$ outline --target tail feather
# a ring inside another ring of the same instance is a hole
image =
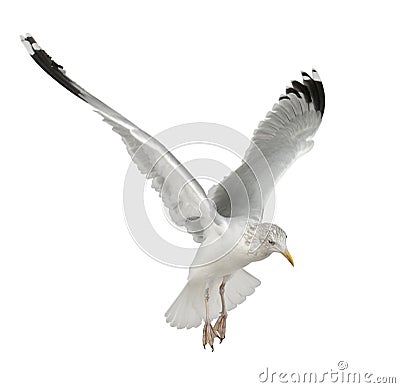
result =
[[[166,320],[170,325],[179,329],[186,327],[187,328],[197,327],[200,325],[203,318],[202,314],[201,301],[203,299],[204,291],[204,284],[191,281],[188,282],[183,289],[174,302],[170,307],[165,314]]]
[[[204,294],[206,285],[204,282],[197,282],[190,279],[174,302],[165,314],[166,320],[170,325],[179,329],[184,328],[188,329],[199,326],[205,318]],[[227,282],[225,288],[225,296],[226,306],[228,311],[233,309],[238,305],[245,301],[247,296],[251,295],[260,284],[260,281],[245,270],[241,269],[234,273]],[[213,319],[217,317],[221,309],[221,304],[218,290],[219,284],[217,281],[209,290],[210,297],[209,302],[209,308],[210,318]]]
[[[247,297],[254,293],[256,287],[258,287],[261,283],[258,279],[250,274],[244,270],[240,270],[235,273],[227,283],[225,287],[226,304],[228,311],[233,309],[245,301]]]

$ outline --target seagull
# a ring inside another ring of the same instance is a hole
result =
[[[174,223],[185,228],[199,246],[190,268],[187,283],[165,314],[166,320],[171,326],[179,329],[199,327],[204,321],[202,340],[203,347],[209,346],[214,352],[214,340],[218,337],[221,343],[225,337],[228,312],[236,307],[255,291],[261,282],[244,269],[248,264],[265,259],[275,252],[282,254],[293,267],[294,261],[286,246],[287,235],[282,228],[274,224],[263,221],[264,207],[271,195],[274,185],[292,163],[314,146],[313,138],[321,123],[325,105],[324,89],[317,71],[313,69],[312,76],[302,71],[302,82],[293,81],[254,132],[249,146],[239,167],[210,189],[207,194],[199,183],[188,170],[163,144],[88,92],[68,77],[63,67],[55,62],[38,44],[29,33],[20,38],[33,60],[52,78],[76,96],[90,105],[116,133],[120,135],[132,160],[143,175],[152,182],[152,187],[158,192]]]

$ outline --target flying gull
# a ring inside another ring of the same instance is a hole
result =
[[[58,65],[37,43],[31,35],[27,34],[20,38],[34,61],[49,75],[72,93],[93,107],[122,139],[129,154],[141,173],[152,181],[152,187],[157,190],[174,223],[186,229],[200,245],[190,268],[187,283],[165,315],[167,321],[173,327],[190,329],[204,323],[202,340],[204,348],[208,344],[213,351],[214,339],[219,338],[221,342],[225,338],[227,313],[245,300],[261,282],[242,268],[253,262],[263,260],[275,252],[281,253],[294,266],[293,259],[286,246],[287,235],[278,225],[262,222],[264,206],[271,194],[274,184],[294,161],[312,148],[314,136],[321,122],[325,106],[324,89],[318,73],[312,69],[312,76],[302,71],[302,82],[293,81],[254,132],[252,140],[240,167],[225,178],[206,193],[198,182],[164,145],[88,92],[69,78],[62,66]]]

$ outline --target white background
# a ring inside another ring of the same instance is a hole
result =
[[[329,371],[344,359],[352,370],[399,377],[399,183],[399,30],[397,2],[292,1],[208,2],[175,1],[115,2],[18,1],[3,7],[1,29],[1,56],[0,225],[0,387],[107,387],[160,386],[259,386],[258,376],[266,367],[278,371]],[[55,60],[64,65],[71,78],[152,134],[182,123],[201,121],[215,122],[235,128],[248,136],[299,71],[318,68],[326,90],[326,112],[312,151],[296,163],[278,185],[276,222],[285,229],[296,265],[293,270],[278,254],[247,268],[263,282],[254,295],[228,316],[227,339],[212,352],[201,347],[201,329],[177,330],[166,325],[163,314],[185,283],[186,271],[162,265],[148,258],[133,242],[123,220],[122,191],[129,158],[118,137],[83,103],[52,81],[28,56],[17,35],[30,32]]]

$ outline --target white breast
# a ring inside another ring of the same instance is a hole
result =
[[[242,268],[252,262],[265,258],[264,252],[260,249],[253,253],[249,253],[249,249],[251,240],[251,233],[246,226],[246,221],[240,219],[232,221],[227,230],[218,238],[210,242],[206,240],[200,247],[193,262],[189,275],[189,279],[196,278],[220,278],[230,274]]]

